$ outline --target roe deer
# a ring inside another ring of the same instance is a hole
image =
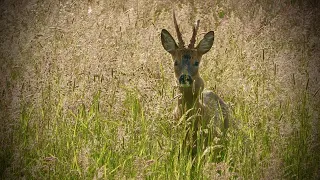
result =
[[[175,75],[181,96],[178,100],[178,104],[174,112],[175,119],[180,119],[184,113],[187,119],[194,117],[193,126],[191,132],[192,132],[191,139],[191,145],[193,148],[192,155],[197,152],[193,150],[196,145],[195,141],[199,138],[197,135],[197,130],[209,128],[210,123],[213,130],[218,126],[223,133],[228,127],[229,123],[228,110],[227,106],[219,96],[209,90],[204,90],[204,82],[199,73],[199,68],[201,61],[201,57],[211,49],[214,39],[214,32],[212,31],[205,34],[203,38],[196,47],[194,46],[199,25],[199,19],[193,28],[192,36],[188,47],[184,47],[184,42],[176,20],[175,14],[173,11],[173,20],[178,39],[178,46],[174,39],[166,29],[162,29],[161,34],[161,41],[165,50],[171,54],[174,62],[174,69]]]

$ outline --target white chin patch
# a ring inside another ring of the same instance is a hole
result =
[[[188,83],[184,84],[180,84],[180,87],[185,88],[190,87],[192,86]]]

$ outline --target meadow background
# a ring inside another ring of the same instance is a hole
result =
[[[0,89],[0,121],[0,179],[190,179],[191,160],[178,156],[184,131],[172,118],[172,110],[177,102],[172,58],[162,47],[160,40],[161,29],[166,28],[175,36],[172,18],[172,8],[176,11],[177,19],[185,41],[189,42],[194,22],[200,18],[198,41],[208,31],[215,30],[215,40],[212,50],[203,57],[200,71],[207,87],[221,96],[231,108],[235,126],[231,127],[226,139],[217,139],[215,143],[199,154],[198,179],[320,179],[320,173],[320,115],[320,10],[318,1],[286,0],[282,1],[262,0],[213,0],[209,1],[193,0],[172,1],[166,0],[144,0],[72,1],[2,0],[0,10]]]

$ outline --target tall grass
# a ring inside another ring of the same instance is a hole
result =
[[[210,179],[319,179],[319,122],[319,86],[317,56],[317,32],[312,23],[315,19],[317,10],[311,9],[307,3],[287,1],[276,4],[268,1],[249,2],[245,1],[211,2],[204,3],[199,1],[186,2],[134,1],[120,2],[87,1],[81,2],[2,2],[8,8],[1,13],[4,17],[0,24],[8,30],[0,36],[4,43],[1,47],[2,69],[5,77],[1,83],[3,100],[0,104],[3,111],[4,124],[1,130],[1,176],[6,179]],[[200,140],[195,160],[183,146],[187,133],[187,121],[182,118],[180,123],[173,120],[172,113],[177,101],[171,58],[161,47],[159,33],[163,27],[173,32],[171,12],[172,6],[176,6],[176,11],[185,41],[191,34],[191,24],[200,17],[200,32],[215,30],[214,48],[204,57],[200,71],[208,89],[213,90],[227,102],[231,111],[231,127],[224,137],[213,137],[206,147]]]
[[[189,153],[183,150],[183,142],[187,133],[184,125],[168,121],[169,117],[150,119],[146,118],[144,108],[134,90],[128,90],[124,105],[126,110],[124,119],[111,118],[106,114],[102,113],[100,108],[101,92],[97,92],[89,106],[81,105],[74,111],[69,110],[62,114],[61,100],[56,100],[57,104],[51,104],[52,114],[49,121],[45,123],[43,117],[36,121],[35,112],[40,112],[44,113],[42,109],[37,109],[27,104],[23,106],[20,121],[17,125],[16,132],[21,132],[15,135],[16,143],[15,151],[19,152],[19,165],[13,171],[15,176],[21,176],[45,179],[54,178],[62,179],[67,178],[88,178],[121,179],[125,178],[188,179],[192,176],[202,179],[221,178],[241,178],[248,179],[267,178],[268,169],[278,165],[278,178],[308,179],[313,177],[314,167],[309,165],[316,165],[317,156],[312,154],[309,145],[311,129],[309,110],[306,106],[308,100],[305,93],[301,95],[301,104],[294,105],[293,109],[288,108],[290,102],[273,108],[272,112],[254,109],[249,103],[239,101],[236,106],[234,114],[240,127],[230,129],[225,140],[215,138],[210,146],[203,151],[199,151],[194,163]],[[288,136],[283,136],[280,131],[282,119],[287,115],[290,123],[297,125]],[[259,110],[259,120],[255,121],[250,117]],[[196,175],[191,173],[193,163],[197,168]],[[273,115],[277,122],[270,122],[269,115]]]

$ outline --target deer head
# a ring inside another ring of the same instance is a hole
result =
[[[193,104],[196,96],[203,90],[204,84],[202,79],[199,73],[199,68],[201,61],[202,56],[210,50],[213,44],[214,38],[214,33],[215,32],[211,31],[205,34],[203,38],[196,47],[194,46],[196,39],[197,32],[199,27],[199,19],[193,28],[192,36],[188,47],[185,47],[183,39],[176,20],[175,14],[173,11],[173,18],[174,24],[178,39],[178,45],[175,41],[171,34],[164,28],[161,32],[161,41],[163,46],[165,50],[171,54],[174,64],[174,70],[176,79],[179,86],[180,92],[186,97],[182,97],[191,105]]]

